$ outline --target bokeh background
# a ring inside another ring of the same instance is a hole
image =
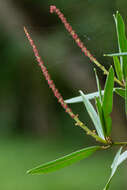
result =
[[[113,60],[102,56],[105,53],[118,52],[117,40],[113,15],[118,9],[127,23],[127,0],[71,0],[67,1],[63,0],[4,0],[0,0],[0,69],[0,143],[0,189],[5,190],[39,190],[43,189],[48,190],[67,189],[72,190],[95,189],[93,190],[103,189],[110,173],[110,167],[115,151],[110,151],[96,154],[92,157],[74,165],[51,174],[39,176],[30,176],[26,174],[27,170],[39,164],[59,157],[79,149],[93,144],[94,142],[91,138],[86,136],[82,130],[76,127],[73,122],[60,106],[48,86],[37,64],[30,46],[24,34],[23,27],[25,25],[31,34],[48,69],[59,90],[65,99],[71,98],[79,95],[79,89],[87,93],[96,91],[96,83],[93,68],[96,67],[88,58],[83,55],[63,26],[59,19],[55,14],[51,15],[49,12],[50,5],[54,4],[63,11],[74,29],[87,47],[96,58],[108,69]],[[112,135],[114,139],[121,140],[125,140],[127,136],[126,118],[124,112],[124,102],[116,94],[114,97],[114,107],[112,115],[113,121],[113,128]],[[127,189],[126,178],[126,164],[123,164],[113,179],[111,188],[115,190],[123,189]],[[92,129],[93,126],[83,104],[74,104],[71,107],[75,113],[78,113],[80,118]],[[102,89],[104,86],[105,77],[97,67],[97,71],[101,82]]]

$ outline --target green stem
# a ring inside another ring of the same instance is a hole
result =
[[[127,142],[114,142],[113,145],[117,145],[119,146],[122,145],[120,146],[127,145]]]
[[[104,74],[108,75],[108,72],[103,65],[102,65],[93,57],[91,58],[94,63],[104,72]],[[114,76],[114,81],[118,83],[120,86],[124,87],[124,84],[115,77]]]
[[[106,140],[103,139],[97,135],[96,134],[96,133],[87,128],[87,126],[83,123],[80,121],[78,117],[74,117],[75,122],[76,120],[76,125],[82,128],[82,129],[86,131],[87,135],[90,135],[91,136],[97,141],[104,144],[108,144]]]

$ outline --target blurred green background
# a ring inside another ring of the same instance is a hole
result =
[[[93,68],[96,67],[89,59],[82,54],[55,14],[51,15],[49,12],[50,5],[54,4],[65,14],[72,26],[86,46],[107,69],[112,63],[112,59],[103,57],[104,53],[118,52],[117,40],[113,15],[118,9],[127,23],[127,0],[71,0],[67,1],[61,0],[17,0],[0,0],[0,54],[1,58],[0,81],[0,159],[1,177],[0,189],[5,190],[29,190],[40,189],[51,190],[64,189],[75,190],[92,189],[97,190],[103,188],[110,173],[110,166],[115,152],[111,151],[96,154],[92,157],[55,173],[39,176],[32,176],[26,175],[26,171],[31,168],[46,161],[52,160],[81,148],[86,147],[95,143],[91,138],[86,136],[82,130],[74,126],[74,123],[64,111],[58,103],[48,86],[37,64],[30,46],[24,34],[23,27],[25,25],[31,34],[48,69],[51,75],[62,95],[66,99],[79,95],[78,91],[82,90],[87,93],[96,91],[96,83]],[[124,102],[118,96],[114,96],[114,109],[112,115],[114,128],[112,133],[113,139],[122,140],[124,141],[127,137],[126,119],[124,112]],[[113,190],[126,189],[126,172],[127,166],[123,164],[113,180],[111,188]],[[79,116],[91,129],[93,126],[83,104],[76,104],[71,106],[74,112],[79,114]],[[103,76],[101,71],[97,68],[98,74],[101,81],[102,89],[104,86],[105,76]]]

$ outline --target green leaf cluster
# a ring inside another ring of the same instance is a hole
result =
[[[106,54],[104,55],[113,57],[114,65],[117,77],[119,80],[119,81],[123,82],[125,88],[119,88],[114,91],[125,99],[125,112],[127,116],[127,40],[125,32],[125,25],[122,17],[118,11],[117,11],[115,15],[114,14],[114,18],[116,26],[117,36],[118,40],[118,44],[119,52],[117,53],[110,54]]]
[[[81,95],[86,108],[94,124],[95,128],[96,129],[99,136],[100,137],[104,139],[109,136],[110,136],[111,132],[112,125],[112,121],[110,115],[112,111],[113,105],[113,96],[114,78],[114,72],[112,66],[109,71],[109,74],[107,78],[104,90],[104,93],[102,97],[101,88],[99,82],[99,80],[96,73],[97,86],[98,88],[98,97],[96,97],[96,105],[98,113],[97,115],[97,113],[90,101],[86,98],[86,95],[82,92],[80,90],[80,93]]]

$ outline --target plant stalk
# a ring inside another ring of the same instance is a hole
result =
[[[113,142],[113,146],[114,145],[122,146],[127,145],[127,142]]]
[[[86,131],[87,135],[90,135],[91,136],[97,141],[104,144],[108,144],[108,142],[97,135],[96,134],[96,133],[87,128],[87,127],[84,123],[80,121],[78,117],[74,117],[74,119],[76,122],[76,124],[75,125],[80,127],[84,130]]]

